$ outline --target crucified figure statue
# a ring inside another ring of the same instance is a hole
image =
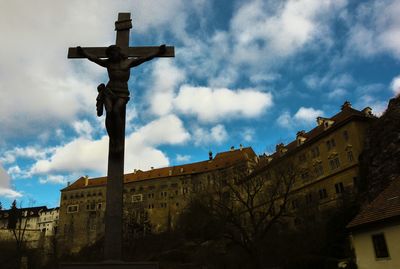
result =
[[[97,87],[98,91],[97,101],[96,105],[97,109],[97,115],[100,116],[103,114],[103,106],[106,111],[106,126],[107,132],[114,147],[118,148],[118,138],[124,135],[124,128],[121,128],[125,123],[124,113],[129,97],[128,81],[130,76],[130,68],[138,66],[143,63],[165,53],[166,49],[166,45],[161,45],[157,51],[146,56],[130,58],[124,55],[121,50],[117,45],[111,45],[106,50],[107,59],[102,59],[88,52],[83,48],[79,46],[77,48],[77,52],[85,57],[89,60],[103,67],[107,68],[109,78],[109,82],[105,85],[102,83]]]

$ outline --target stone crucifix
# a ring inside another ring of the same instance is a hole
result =
[[[98,85],[97,110],[97,116],[103,115],[103,106],[106,111],[106,127],[109,138],[109,147],[107,181],[105,224],[105,237],[104,256],[105,260],[122,260],[122,228],[123,194],[124,158],[126,105],[129,100],[129,95],[128,82],[130,75],[130,69],[139,65],[156,57],[174,57],[174,47],[167,47],[164,45],[157,47],[129,47],[129,33],[132,26],[130,13],[118,13],[118,19],[115,23],[116,37],[116,44],[108,47],[97,47],[85,48],[79,47],[73,48],[69,48],[68,54],[68,58],[86,58],[95,63],[107,69],[109,81],[106,85],[102,84]]]

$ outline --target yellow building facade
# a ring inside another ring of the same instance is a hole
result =
[[[257,156],[251,148],[245,148],[241,148],[219,153],[213,158],[210,153],[209,159],[205,161],[170,167],[159,168],[146,171],[138,170],[124,176],[124,215],[125,221],[124,234],[132,236],[136,233],[159,232],[174,228],[178,218],[188,201],[191,193],[206,189],[215,179],[231,173],[233,169],[249,172],[258,160]],[[60,218],[58,239],[60,243],[67,251],[76,252],[86,245],[93,243],[104,235],[104,220],[106,197],[106,177],[90,179],[86,177],[81,177],[73,183],[61,190]]]
[[[289,210],[295,212],[303,208],[314,208],[321,211],[331,208],[339,206],[345,195],[353,195],[359,181],[359,157],[363,149],[366,132],[371,122],[375,119],[370,108],[368,107],[360,111],[352,108],[350,102],[345,102],[342,106],[340,112],[329,118],[317,117],[317,126],[308,132],[300,131],[296,134],[296,139],[286,145],[280,143],[276,147],[276,152],[269,156],[265,155],[261,156],[260,162],[266,164],[266,171],[270,168],[271,170],[284,161],[288,161],[294,165],[296,170],[296,177],[291,188]],[[296,217],[294,221],[296,224]]]

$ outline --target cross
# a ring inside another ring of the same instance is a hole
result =
[[[171,46],[167,47],[162,46],[158,47],[129,47],[129,33],[132,26],[130,17],[130,13],[118,13],[118,19],[115,23],[116,37],[116,44],[120,50],[111,52],[108,47],[69,48],[68,53],[68,58],[86,58],[102,66],[107,68],[110,80],[106,85],[100,84],[98,88],[99,92],[96,105],[98,110],[98,116],[102,115],[104,106],[107,112],[106,119],[106,127],[110,138],[109,143],[106,200],[104,256],[105,260],[121,260],[122,256],[122,231],[124,158],[125,130],[125,124],[126,104],[129,100],[128,81],[130,73],[129,69],[138,65],[155,57],[174,57],[174,47]]]
[[[132,25],[130,17],[130,13],[118,13],[118,21],[115,22],[115,30],[117,31],[116,40],[116,45],[120,47],[125,55],[129,57],[142,57],[157,51],[159,47],[150,46],[138,47],[129,47],[129,32],[132,27]],[[106,47],[88,47],[84,49],[88,52],[101,58],[106,58]],[[68,49],[68,58],[86,58],[77,52],[77,49],[74,47]],[[159,55],[158,57],[174,57],[174,46],[167,46],[166,51],[163,55]]]

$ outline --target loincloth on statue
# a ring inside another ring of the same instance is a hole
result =
[[[129,100],[129,90],[128,90],[124,88],[111,88],[106,86],[102,83],[97,87],[98,93],[98,95],[96,99],[96,106],[97,114],[99,117],[103,115],[103,108],[105,107],[107,111],[111,111],[113,105],[117,99],[123,99],[124,103],[126,104]]]

